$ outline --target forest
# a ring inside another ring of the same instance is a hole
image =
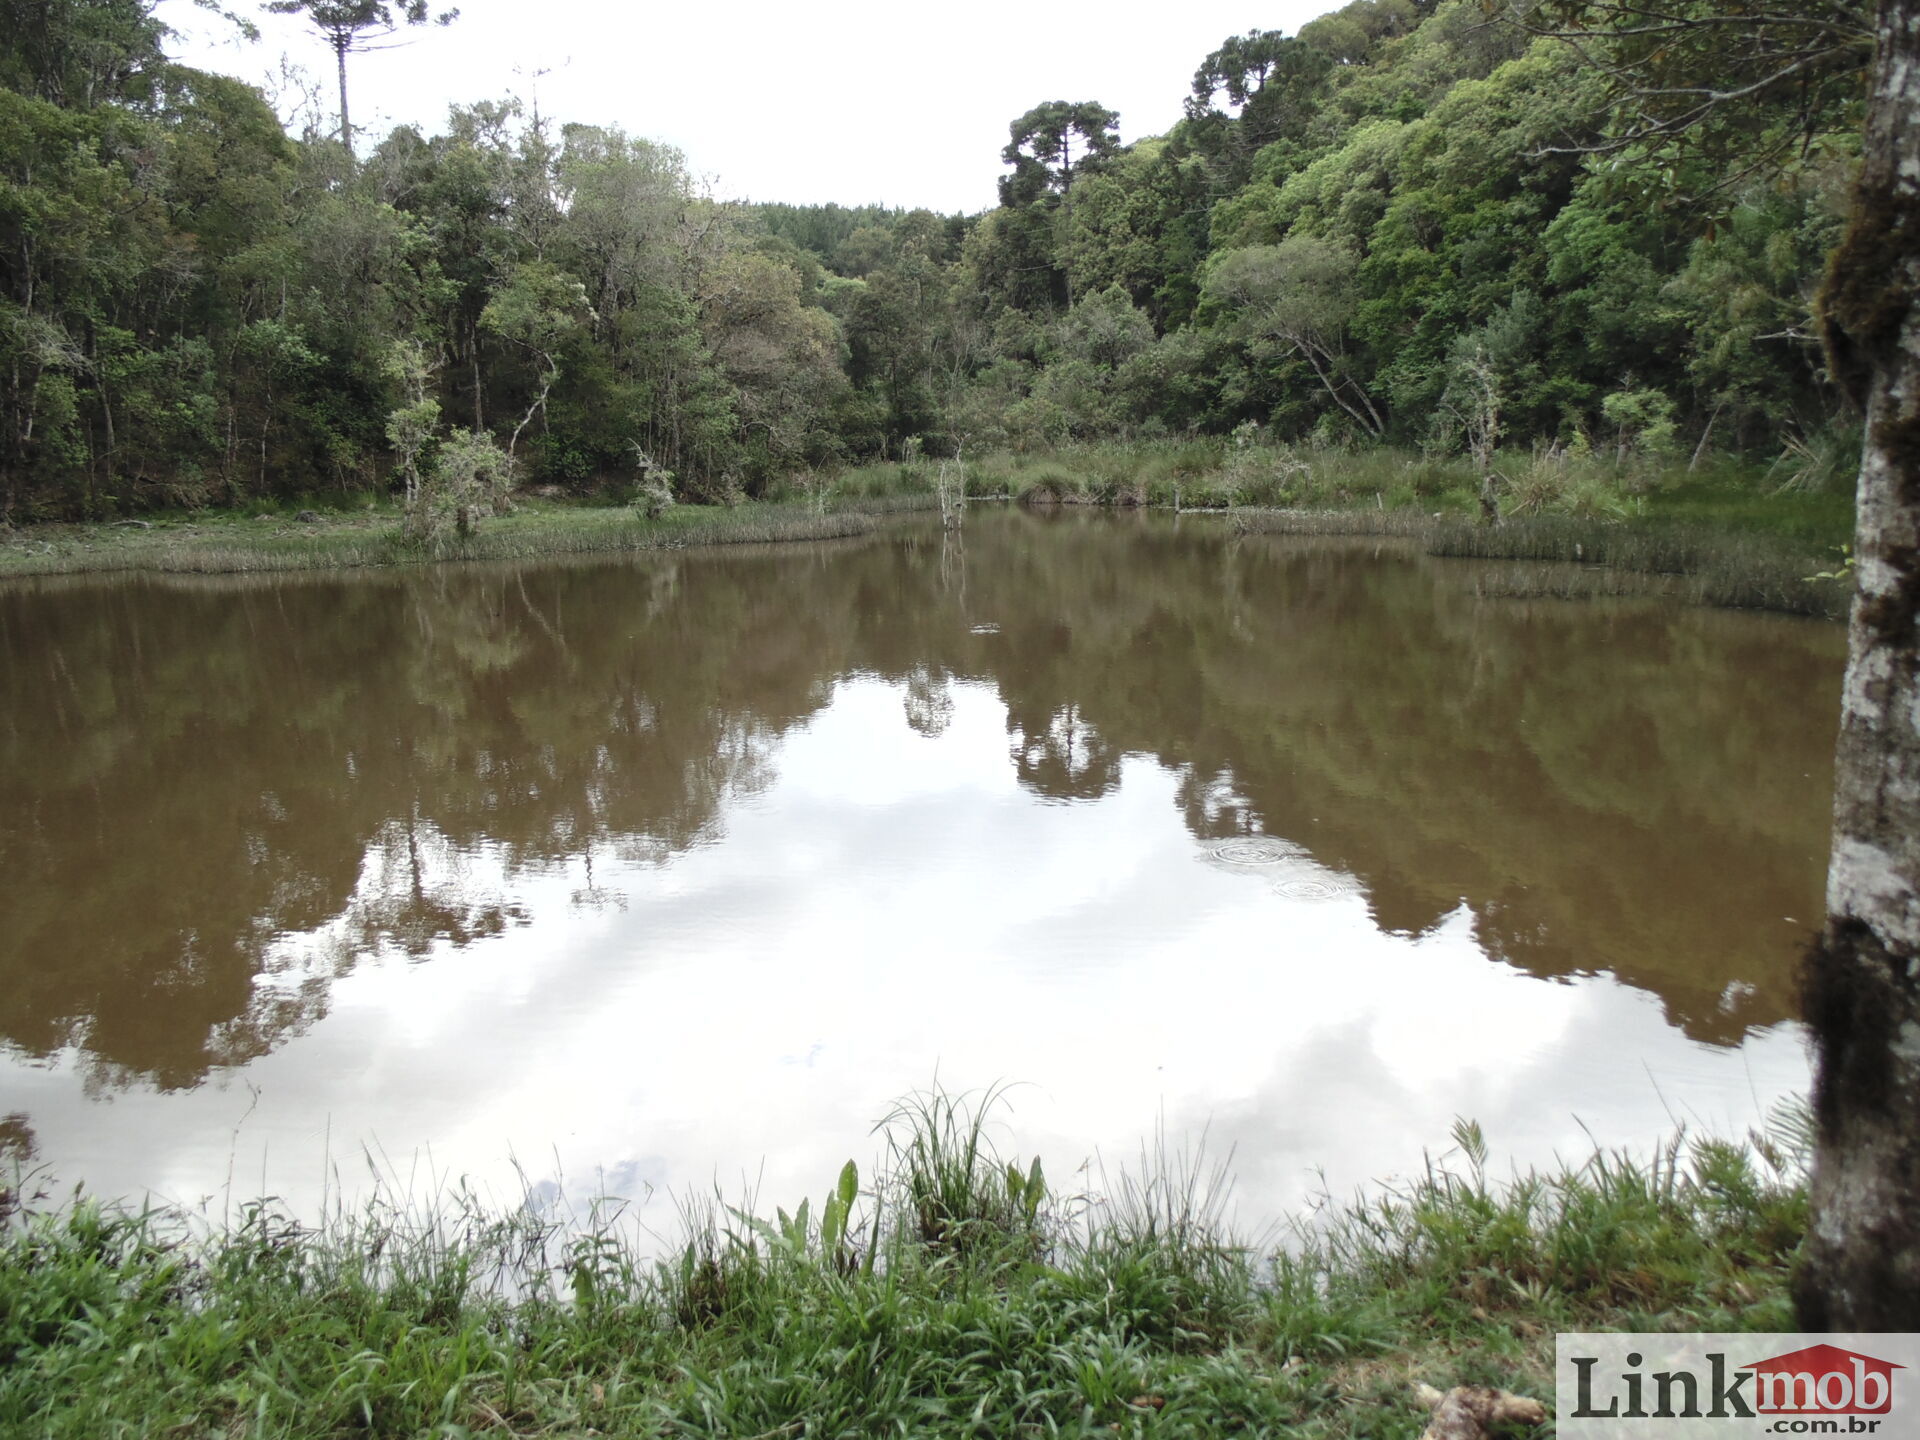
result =
[[[454,106],[440,135],[403,127],[383,136],[288,132],[258,89],[173,63],[150,0],[0,0],[0,524],[406,491],[433,483],[601,494],[643,481],[681,501],[730,502],[874,460],[1212,436],[1348,449],[1386,442],[1438,455],[1517,451],[1678,458],[1736,454],[1802,485],[1845,485],[1860,417],[1830,378],[1811,313],[1860,147],[1868,37],[1828,23],[1810,60],[1682,127],[1618,78],[1639,41],[1623,21],[1569,44],[1549,8],[1503,13],[1471,0],[1358,0],[1287,35],[1256,29],[1198,58],[1184,118],[1165,135],[1121,145],[1116,115],[1096,101],[1042,103],[1010,122],[996,208],[979,215],[717,201],[678,152],[610,125],[554,125],[512,98]],[[1689,40],[1702,67],[1717,61],[1711,37]]]
[[[453,105],[439,133],[352,127],[348,59],[363,33],[453,20],[420,0],[263,0],[338,52],[340,99],[290,124],[284,97],[176,62],[157,0],[0,0],[0,578],[143,567],[173,528],[199,536],[158,570],[366,569],[352,578],[21,585],[0,617],[0,840],[19,937],[0,1056],[37,1086],[0,1135],[0,1432],[840,1434],[1413,1435],[1463,1396],[1548,1392],[1557,1333],[1914,1332],[1920,1286],[1917,836],[1920,832],[1920,0],[1804,0],[1356,0],[1288,33],[1254,27],[1195,57],[1177,124],[1131,143],[1100,99],[1035,100],[978,159],[999,200],[980,214],[726,200],[677,149],[608,123],[560,124],[513,95]],[[1613,1035],[1679,1035],[1689,1066],[1774,1031],[1813,1086],[1728,1142],[1677,1134],[1643,1162],[1613,1149],[1502,1180],[1464,1110],[1448,1150],[1344,1205],[1327,1188],[1285,1240],[1237,1236],[1220,1167],[1158,1133],[1115,1181],[983,1145],[1005,1090],[907,1092],[812,1213],[701,1198],[643,1247],[594,1201],[580,1225],[461,1187],[420,1220],[374,1185],[362,1210],[323,1172],[318,1226],[266,1191],[267,1116],[247,1064],[308,1049],[268,1099],[336,1076],[368,1135],[405,1071],[326,1020],[390,1006],[409,1055],[438,1065],[454,1044],[502,1078],[421,1100],[423,1143],[597,1105],[641,1138],[613,1160],[649,1190],[689,1125],[631,1061],[671,1027],[705,1047],[678,1070],[813,1143],[785,1110],[816,1053],[855,1076],[861,997],[995,1035],[1017,1010],[1046,1025],[1106,980],[1064,937],[1148,879],[1188,925],[1140,941],[1186,967],[1083,1033],[1124,1072],[1232,1048],[1161,1001],[1176,990],[1271,1025],[1275,1083],[1228,1077],[1280,1129],[1314,1108],[1359,1131],[1456,1068],[1465,1094],[1544,1108],[1530,1077],[1600,1053],[1638,1061],[1669,1120],[1654,1065]],[[149,1122],[184,1174],[225,1145],[222,1207],[63,1201],[37,1168]],[[539,880],[569,925],[539,943],[581,970],[499,967],[498,1051],[439,1024],[414,976],[488,995],[453,953],[533,923],[535,910],[475,862]],[[911,870],[982,912],[1024,893],[1048,1005],[1007,1002],[1014,963],[940,971],[939,908],[891,903]],[[1537,1004],[1481,1026],[1535,1068],[1495,1072],[1418,1004],[1484,958]],[[806,536],[850,542],[603,565],[374,567]],[[961,524],[967,495],[1168,504],[1176,516],[1009,509]],[[1126,772],[1181,833],[1106,846]],[[1313,956],[1402,1006],[1400,1029],[1325,1001]],[[774,757],[844,698],[846,722],[782,796]],[[517,998],[593,968],[620,983],[567,996],[545,1038]],[[1837,627],[1642,604],[1647,596],[1849,618],[1845,681]],[[672,986],[723,963],[744,915],[773,939],[711,991]],[[769,876],[804,894],[831,944],[797,945]],[[967,847],[1024,873],[970,893],[945,858]],[[942,519],[863,544],[876,516],[934,498]],[[1727,535],[1694,532],[1690,474],[1727,503]],[[805,987],[847,1061],[777,1010]],[[1323,1005],[1350,1050],[1277,1023]],[[238,1199],[236,1158],[258,1133],[262,1199]],[[1375,1104],[1344,1074],[1349,1053],[1390,1075]],[[732,870],[665,870],[733,842]],[[1299,989],[1237,992],[1210,977],[1258,974]],[[1265,545],[1264,535],[1357,536],[1346,546]],[[1215,880],[1264,908],[1207,909]],[[466,541],[519,491],[522,519]],[[708,1080],[737,1052],[743,1100]],[[1375,938],[1406,968],[1358,971]],[[1243,970],[1187,965],[1239,944]],[[927,953],[925,989],[887,988]]]

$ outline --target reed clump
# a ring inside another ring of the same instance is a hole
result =
[[[0,1432],[56,1437],[118,1433],[323,1436],[350,1434],[873,1435],[1305,1433],[1335,1437],[1418,1431],[1410,1382],[1483,1383],[1550,1398],[1553,1332],[1569,1328],[1790,1329],[1786,1277],[1805,1225],[1805,1118],[1795,1109],[1739,1143],[1673,1140],[1645,1159],[1604,1152],[1552,1172],[1492,1177],[1486,1140],[1469,1124],[1408,1182],[1319,1207],[1257,1243],[1234,1231],[1226,1166],[1157,1142],[1113,1178],[1096,1166],[1087,1192],[1064,1193],[994,1143],[1005,1092],[956,1097],[937,1088],[902,1101],[882,1124],[883,1161],[870,1179],[849,1162],[822,1195],[770,1214],[714,1196],[681,1205],[678,1235],[662,1249],[608,1201],[568,1225],[529,1205],[496,1212],[461,1190],[425,1210],[381,1197],[308,1225],[265,1201],[220,1224],[178,1211],[27,1198],[0,1229]]]

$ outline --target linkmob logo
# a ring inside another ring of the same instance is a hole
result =
[[[1893,1372],[1907,1367],[1823,1342],[1742,1367],[1757,1377],[1755,1408],[1760,1414],[1785,1415],[1855,1414],[1879,1416],[1891,1413]]]
[[[1672,1335],[1562,1334],[1557,1339],[1556,1414],[1561,1440],[1709,1440],[1709,1436],[1848,1435],[1900,1440],[1920,1431],[1920,1337],[1912,1334],[1840,1335],[1731,1334],[1693,1333]]]

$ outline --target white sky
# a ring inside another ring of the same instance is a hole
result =
[[[349,58],[349,99],[358,133],[382,134],[399,122],[440,130],[449,105],[531,93],[538,69],[541,110],[559,120],[612,125],[675,145],[722,196],[767,201],[865,203],[973,212],[993,205],[1009,121],[1039,102],[1095,100],[1119,112],[1123,140],[1162,133],[1177,120],[1195,68],[1226,36],[1254,29],[1294,30],[1332,5],[1326,0],[1284,0],[1250,7],[1239,0],[1193,0],[1181,5],[1130,3],[1064,10],[1008,0],[981,0],[963,12],[865,0],[834,5],[708,4],[650,7],[595,0],[465,0],[452,27],[414,29],[406,47]],[[335,104],[332,54],[310,29],[294,18],[261,15],[261,42],[249,46],[188,0],[162,0],[159,16],[181,33],[169,48],[183,62],[265,84],[285,56],[321,82],[330,124]]]

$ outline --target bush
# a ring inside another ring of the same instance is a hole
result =
[[[1678,447],[1672,400],[1656,389],[1620,390],[1603,398],[1601,409],[1606,418],[1615,425],[1617,434],[1617,458],[1623,460],[1632,454],[1662,457],[1674,454]]]
[[[461,540],[470,537],[482,516],[510,513],[513,466],[507,454],[483,431],[458,431],[444,440],[409,495],[405,511],[404,532],[412,540],[424,542],[436,539],[451,516]]]

